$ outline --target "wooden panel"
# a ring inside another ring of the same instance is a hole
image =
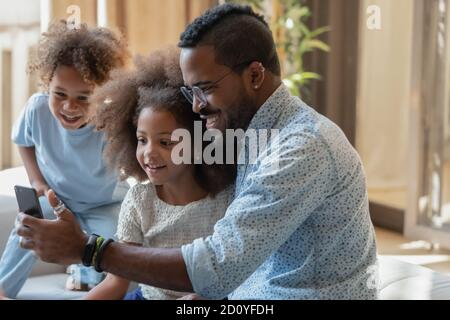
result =
[[[0,58],[0,73],[1,77],[0,98],[1,106],[0,115],[0,140],[1,144],[0,149],[0,169],[10,168],[11,164],[11,152],[12,144],[10,138],[11,127],[12,91],[11,82],[12,84],[12,56],[11,51],[2,51]]]
[[[68,7],[72,5],[76,5],[80,7],[81,18],[81,22],[90,25],[96,25],[97,19],[97,1],[93,0],[51,0],[51,20],[67,19],[72,13],[67,13]]]
[[[187,16],[187,22],[189,23],[202,14],[209,8],[214,6],[218,4],[218,0],[187,0],[188,13]]]
[[[156,49],[169,44],[177,44],[180,33],[184,30],[186,22],[185,16],[186,12],[186,2],[177,0],[168,0],[164,1],[156,0],[135,0],[126,2],[126,20],[127,36],[130,47],[133,53],[147,54]]]
[[[305,66],[307,70],[317,72],[323,77],[323,81],[313,81],[311,98],[308,102],[317,110],[331,119],[340,126],[351,143],[355,144],[356,103],[358,68],[359,20],[360,0],[306,0],[307,5],[311,8],[312,17],[309,23],[311,28],[330,26],[332,31],[324,35],[320,38],[331,46],[331,53],[317,51],[305,57]]]
[[[177,44],[181,33],[185,28],[187,24],[200,15],[208,8],[218,4],[218,0],[134,0],[130,1],[124,0],[107,0],[107,26],[114,30],[118,30],[126,36],[132,53],[147,54],[155,49],[160,48],[169,44]],[[81,10],[81,21],[95,26],[97,19],[97,1],[91,0],[51,0],[51,19],[53,20],[62,18],[67,19],[70,15],[66,9],[71,5],[78,5]]]
[[[371,201],[370,202],[369,209],[372,222],[375,226],[401,233],[403,232],[404,226],[405,214],[405,210],[400,209],[389,206]]]
[[[132,1],[126,1],[122,10],[125,14],[124,19],[125,31],[132,53],[147,54],[154,50],[170,44],[177,45],[181,32],[183,32],[187,24],[203,13],[206,9],[217,4],[218,0],[168,0],[164,1],[156,0],[136,0]]]
[[[126,30],[126,3],[125,5],[126,0],[107,0],[107,27],[118,30],[124,34],[125,34]]]

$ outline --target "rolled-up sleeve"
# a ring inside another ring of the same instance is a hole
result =
[[[38,97],[34,95],[30,98],[25,106],[21,112],[18,119],[15,122],[11,134],[11,140],[16,144],[20,146],[29,147],[34,146],[33,135],[32,137],[33,121],[34,110],[33,106],[37,101]]]
[[[317,136],[290,136],[280,147],[277,156],[266,156],[246,177],[238,194],[227,210],[225,217],[216,223],[213,235],[203,239],[197,239],[192,243],[182,247],[182,254],[195,292],[210,299],[220,299],[225,297],[246,280],[273,253],[288,240],[292,234],[326,198],[332,187],[331,182],[336,173],[333,160],[327,146]]]

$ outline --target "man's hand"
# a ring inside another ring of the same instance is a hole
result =
[[[7,298],[3,291],[0,289],[0,300],[12,300],[8,298]]]
[[[35,189],[38,197],[45,196],[47,197],[47,194],[50,189],[50,187],[45,183],[41,181],[31,182],[31,187]]]
[[[17,232],[22,238],[20,244],[22,248],[33,250],[41,260],[52,263],[67,264],[78,263],[81,261],[85,245],[88,237],[81,229],[73,214],[67,209],[57,215],[57,220],[49,220],[39,219],[23,213],[18,214],[19,225]],[[50,205],[55,208],[58,204],[58,200],[54,192],[50,189],[47,195]]]

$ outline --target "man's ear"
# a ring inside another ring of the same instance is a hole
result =
[[[253,90],[257,90],[260,89],[265,78],[265,69],[261,62],[260,62],[255,61],[250,64],[248,69],[251,81],[251,86]]]

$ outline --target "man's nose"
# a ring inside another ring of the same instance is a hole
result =
[[[193,112],[198,113],[200,113],[200,110],[206,107],[204,103],[199,100],[194,94],[193,100],[192,107]]]

